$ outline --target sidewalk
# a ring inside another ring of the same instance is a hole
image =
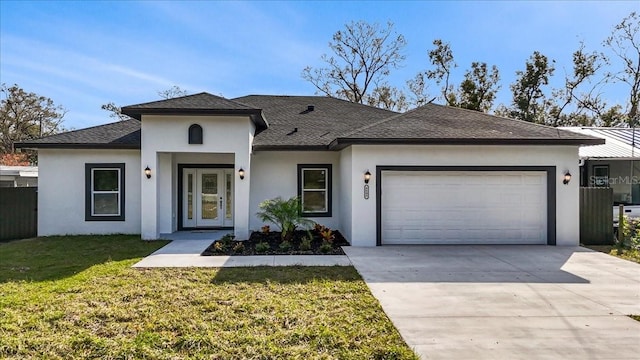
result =
[[[263,266],[350,266],[352,265],[349,259],[346,255],[271,255],[249,256],[199,256],[214,240],[175,240],[133,265],[134,268],[180,267],[240,267]]]

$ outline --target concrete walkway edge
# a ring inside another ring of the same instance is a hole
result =
[[[214,241],[210,240],[175,240],[133,265],[134,268],[164,268],[210,267],[214,268],[231,267],[274,266],[352,266],[351,262],[346,255],[269,255],[247,256],[203,256],[199,255]]]

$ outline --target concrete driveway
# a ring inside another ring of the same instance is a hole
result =
[[[640,314],[640,265],[579,247],[527,246],[386,246],[373,248],[344,247],[345,251],[409,346],[426,359],[640,359],[640,323],[625,315]]]

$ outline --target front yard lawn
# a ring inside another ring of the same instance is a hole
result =
[[[416,355],[405,344],[353,267],[275,267],[200,269],[134,269],[130,266],[165,243],[161,242],[145,243],[135,236],[85,236],[41,238],[0,244],[0,358],[26,359],[30,358],[65,359],[71,358],[230,359],[302,358],[307,359],[416,359]]]

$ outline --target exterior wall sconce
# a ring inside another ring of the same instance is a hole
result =
[[[563,183],[565,185],[567,185],[570,181],[572,176],[569,171],[567,171],[564,176]]]
[[[147,179],[150,179],[151,177],[151,169],[147,166],[144,170],[144,174],[146,175]]]
[[[243,180],[245,176],[245,172],[243,168],[240,168],[238,171],[239,178],[242,180]]]
[[[365,184],[368,184],[369,182],[371,177],[371,173],[367,170],[364,175],[364,180]]]

